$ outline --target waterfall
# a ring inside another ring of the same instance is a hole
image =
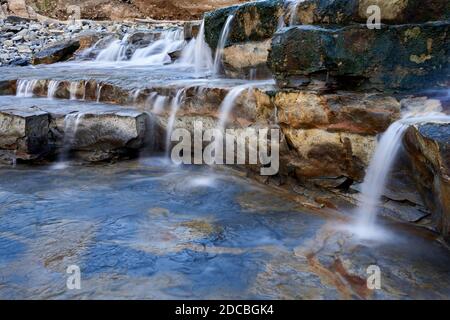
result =
[[[104,61],[108,62],[119,61],[123,61],[127,59],[127,55],[126,54],[129,47],[129,45],[128,40],[129,36],[128,34],[124,36],[122,40],[116,40],[112,42],[109,46],[101,51],[96,58],[95,61]]]
[[[201,71],[206,70],[213,70],[213,63],[211,50],[205,40],[205,23],[203,19],[199,32],[196,38],[192,39],[184,49],[178,62],[182,64],[193,65],[196,74],[198,75]]]
[[[290,8],[290,18],[289,25],[295,25],[297,22],[297,15],[298,7],[300,4],[301,3],[305,1],[306,0],[288,0],[288,1]]]
[[[38,80],[19,80],[17,83],[16,97],[33,97],[34,93],[33,92]]]
[[[137,49],[131,58],[130,62],[149,65],[162,65],[167,64],[172,62],[172,59],[169,54],[182,49],[185,42],[184,38],[183,29],[172,29],[162,33],[162,34],[160,39],[152,43],[145,48]]]
[[[233,89],[229,91],[222,103],[219,110],[219,114],[218,129],[222,131],[224,130],[229,118],[229,116],[233,108],[234,108],[235,102],[240,95],[241,95],[243,91],[248,90],[252,88],[252,84],[244,84],[246,85],[242,85],[234,87]]]
[[[175,97],[172,100],[171,111],[170,116],[168,120],[166,134],[166,153],[167,157],[170,157],[171,135],[172,135],[177,113],[181,105],[185,91],[185,88],[178,90]]]
[[[62,151],[60,157],[60,159],[57,164],[53,166],[53,169],[59,170],[64,169],[68,166],[66,163],[69,157],[70,150],[75,143],[75,141],[80,122],[82,120],[83,114],[81,113],[72,113],[66,115],[64,121],[64,135]]]
[[[152,112],[156,114],[161,114],[164,110],[165,105],[168,98],[164,96],[157,95],[154,101],[153,102]]]
[[[103,85],[97,84],[96,91],[96,102],[98,103],[100,102],[102,87],[103,89]]]
[[[380,232],[377,228],[376,223],[377,209],[380,204],[383,193],[387,185],[390,173],[401,148],[404,135],[409,126],[416,123],[435,122],[446,122],[450,121],[450,117],[440,112],[440,110],[422,112],[408,111],[404,113],[401,119],[390,126],[386,132],[382,135],[368,168],[362,187],[360,198],[360,204],[356,211],[356,223],[352,228],[357,235],[362,238],[377,238],[381,236]]]
[[[60,83],[60,82],[55,80],[51,80],[50,82],[49,80],[47,91],[47,98],[50,99],[54,99],[56,94],[56,92]]]
[[[71,82],[69,87],[70,99],[71,100],[75,100],[78,98],[76,97],[78,86],[78,82]]]
[[[213,73],[214,75],[218,75],[220,73],[222,65],[222,61],[223,53],[226,43],[227,42],[231,24],[234,18],[234,15],[229,15],[226,21],[222,30],[221,34],[216,50],[214,62]]]

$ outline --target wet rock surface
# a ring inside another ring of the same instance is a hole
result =
[[[358,88],[375,88],[383,90],[396,89],[410,89],[443,85],[447,82],[448,66],[448,38],[449,26],[447,22],[434,22],[418,25],[384,26],[379,30],[370,30],[365,26],[360,25],[341,28],[326,28],[307,26],[300,26],[283,29],[274,36],[269,58],[269,65],[281,87],[297,87],[306,86],[316,79],[324,82],[324,86],[329,85]]]
[[[433,213],[433,219],[439,231],[446,237],[450,238],[450,136],[449,123],[427,123],[413,126],[408,131],[405,138],[406,146],[412,160],[414,170],[413,173],[418,189],[427,205]]]
[[[77,158],[92,162],[103,161],[123,157],[135,156],[139,149],[143,148],[146,142],[146,135],[152,134],[147,126],[151,119],[147,114],[137,111],[118,107],[98,104],[86,104],[52,101],[41,101],[30,98],[22,100],[20,109],[14,106],[17,100],[15,97],[0,98],[1,103],[0,110],[1,128],[0,132],[1,142],[0,149],[3,155],[3,162],[10,163],[19,160],[23,161],[40,160],[44,157],[50,157],[54,154],[73,153]],[[157,128],[153,128],[157,133]]]
[[[415,1],[399,0],[394,1],[389,0],[306,0],[297,4],[295,22],[299,24],[338,24],[365,23],[373,12],[367,13],[369,7],[375,5],[380,8],[381,16],[381,22],[389,24],[400,24],[426,22],[430,21],[445,20],[450,19],[450,6],[447,1],[435,0]]]

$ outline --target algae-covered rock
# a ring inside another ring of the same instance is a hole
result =
[[[205,39],[212,49],[216,49],[223,28],[229,15],[235,15],[230,27],[230,31],[227,45],[248,41],[259,41],[271,38],[278,28],[280,18],[283,13],[283,0],[266,0],[262,1],[251,2],[238,6],[227,7],[205,14]]]
[[[297,26],[283,29],[276,33],[273,39],[268,63],[280,87],[298,87],[307,85],[317,79],[327,84],[342,87],[350,87],[388,89],[411,89],[443,85],[448,82],[449,66],[449,21],[420,24],[389,26],[385,25],[379,30],[375,29],[371,30],[364,25],[356,25],[340,28],[328,28],[309,26]]]
[[[380,10],[381,23],[394,24],[416,23],[432,21],[446,20],[450,18],[450,2],[443,0],[307,0],[299,3],[294,11],[294,23],[299,24],[336,24],[347,25],[353,23],[365,23],[374,12],[370,7],[376,5]]]

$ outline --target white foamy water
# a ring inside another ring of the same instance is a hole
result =
[[[234,18],[234,15],[230,15],[227,19],[222,30],[220,38],[217,46],[215,55],[213,73],[214,75],[218,75],[221,71],[222,65],[223,52],[229,35],[230,29],[231,24]]]
[[[17,83],[16,97],[33,97],[34,93],[33,92],[35,87],[38,82],[38,80],[18,80]]]
[[[64,169],[68,166],[69,154],[71,149],[75,142],[76,137],[80,122],[83,116],[83,113],[72,113],[65,116],[64,123],[64,136],[62,149],[59,161],[54,165],[53,164],[52,169],[56,170],[60,170]]]
[[[190,65],[194,66],[194,72],[198,75],[203,71],[209,71],[213,69],[214,63],[212,59],[212,52],[205,40],[205,24],[203,20],[198,34],[196,38],[192,39],[184,49],[178,62],[183,65]]]
[[[172,99],[171,112],[168,120],[166,136],[166,145],[165,143],[167,157],[171,156],[170,155],[171,137],[173,131],[177,113],[182,103],[185,91],[185,88],[178,90],[176,96]]]
[[[169,54],[183,49],[185,43],[183,29],[172,29],[162,33],[160,39],[152,43],[145,48],[137,49],[130,59],[130,63],[140,64],[147,65],[162,65],[171,63],[172,59]]]
[[[51,80],[50,82],[49,80],[47,91],[47,98],[50,99],[54,99],[55,97],[56,92],[60,83],[60,82],[55,80]]]
[[[356,211],[356,221],[349,229],[359,237],[365,239],[379,240],[386,236],[386,232],[379,227],[376,223],[376,219],[382,196],[386,188],[389,178],[390,173],[401,148],[404,135],[409,126],[417,123],[438,122],[450,122],[450,116],[442,114],[440,106],[435,110],[426,110],[422,111],[412,110],[408,110],[402,117],[402,119],[392,124],[388,129],[381,137],[374,154],[370,162],[362,187],[360,198],[360,204]]]
[[[297,15],[298,7],[300,4],[301,3],[305,1],[306,0],[287,0],[288,4],[290,8],[290,18],[289,25],[291,26],[296,24],[297,23],[298,23],[297,19]]]
[[[123,39],[121,40],[116,40],[112,42],[109,46],[101,51],[96,58],[97,63],[98,62],[114,62],[127,60],[127,56],[126,53],[129,46],[128,40],[129,36],[130,35],[125,35]]]

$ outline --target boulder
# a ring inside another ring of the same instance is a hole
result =
[[[334,24],[347,25],[355,22],[360,23],[365,23],[372,12],[368,13],[368,8],[373,5],[377,5],[380,9],[381,17],[381,23],[392,24],[397,24],[418,23],[432,21],[446,20],[450,18],[450,4],[448,1],[436,0],[306,0],[298,4],[295,11],[294,23],[301,24]]]
[[[58,62],[65,61],[72,57],[75,52],[80,48],[80,40],[66,40],[53,45],[49,46],[43,49],[35,55],[32,59],[32,65],[43,64],[50,64]]]
[[[73,114],[68,116],[74,117],[75,132],[63,132],[68,129],[73,130],[73,127],[67,128],[68,118],[56,120],[56,127],[65,134],[73,134],[73,141],[63,141],[71,146],[63,146],[75,152],[78,157],[88,161],[102,161],[110,159],[117,156],[126,155],[136,151],[144,145],[146,132],[147,115],[138,111],[126,110],[121,111],[113,111],[109,112],[103,111],[96,111]]]
[[[14,162],[18,159],[23,160],[30,160],[38,158],[48,150],[49,114],[38,109],[27,108],[19,110],[0,110],[0,161],[9,163]]]
[[[283,5],[284,1],[280,0],[265,0],[263,1],[251,2],[243,4],[239,6],[231,6],[207,13],[204,17],[205,25],[205,39],[212,49],[216,48],[225,23],[229,15],[233,14],[234,18],[230,27],[229,39],[226,45],[237,44],[235,43],[250,41],[261,41],[271,38],[276,31],[278,27],[280,19],[283,13]]]
[[[247,42],[230,46],[224,49],[223,56],[223,63],[225,72],[228,76],[236,78],[242,77],[253,78],[255,75],[260,78],[266,78],[270,75],[270,71],[267,66],[267,59],[269,52],[271,41],[266,39],[265,41],[253,42]]]
[[[282,127],[287,142],[293,152],[284,162],[295,172],[295,176],[301,180],[316,178],[335,178],[344,176],[356,180],[361,181],[365,173],[365,169],[369,163],[376,146],[377,141],[376,136],[361,135],[357,134],[342,132],[330,132],[320,129],[295,129],[287,127]]]
[[[449,21],[393,26],[384,25],[380,30],[370,30],[364,25],[356,25],[340,28],[328,28],[309,26],[297,26],[283,29],[276,33],[273,39],[268,63],[280,87],[299,87],[319,84],[319,87],[328,87],[355,88],[362,89],[375,88],[381,90],[411,89],[444,85],[448,82],[449,66]]]
[[[412,173],[424,201],[432,213],[432,217],[438,230],[445,238],[450,239],[450,121],[447,123],[431,123],[417,124],[410,127],[407,131],[405,137],[405,145],[412,162],[413,169]]]
[[[274,104],[277,109],[278,120],[280,124],[288,126],[294,129],[305,129],[314,128],[326,130],[330,132],[343,132],[359,134],[374,135],[385,131],[393,122],[397,120],[400,114],[400,104],[394,97],[378,94],[347,92],[339,92],[331,94],[322,94],[310,91],[289,91],[283,90],[276,93],[274,100]]]

